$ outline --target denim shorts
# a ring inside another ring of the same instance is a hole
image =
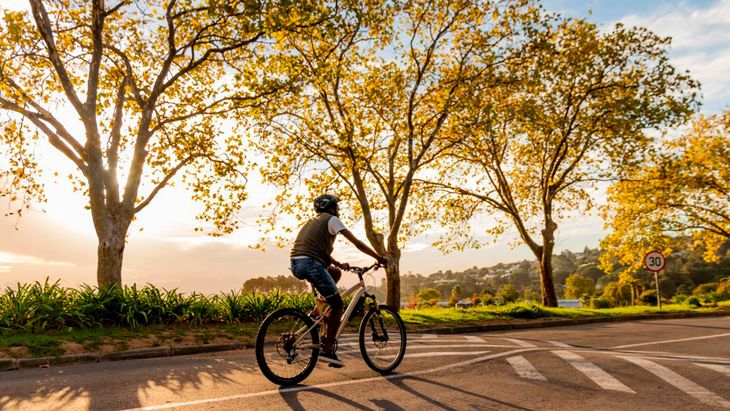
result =
[[[339,293],[336,283],[327,270],[319,261],[309,257],[299,258],[291,259],[291,271],[296,278],[309,281],[323,297],[328,300]]]

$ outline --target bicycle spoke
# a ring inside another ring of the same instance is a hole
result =
[[[281,380],[291,380],[296,378],[306,371],[309,366],[315,351],[320,347],[314,339],[310,328],[301,317],[294,313],[284,313],[271,319],[263,333],[262,338],[261,352],[269,372]]]
[[[375,312],[367,316],[361,330],[361,351],[366,361],[370,367],[380,372],[391,371],[399,364],[403,357],[405,346],[405,330],[401,322],[396,318],[396,314],[388,309],[381,309],[379,313]]]

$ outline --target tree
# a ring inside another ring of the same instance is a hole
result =
[[[307,37],[287,37],[288,46],[297,53],[298,65],[306,69],[306,80],[299,93],[273,107],[262,121],[260,146],[269,163],[262,169],[265,179],[283,189],[276,199],[277,208],[269,220],[277,223],[280,213],[297,213],[299,222],[311,214],[309,198],[327,190],[348,201],[344,207],[352,218],[362,218],[367,239],[375,251],[387,257],[387,305],[400,307],[400,260],[402,250],[408,238],[428,228],[431,215],[441,211],[423,196],[419,179],[430,176],[429,168],[441,160],[454,141],[443,134],[462,88],[474,82],[489,83],[493,68],[501,63],[500,51],[510,39],[513,22],[523,11],[516,1],[497,4],[484,1],[458,1],[454,2],[417,0],[396,3],[392,8],[377,4],[376,10],[368,9],[367,4],[355,9],[346,17],[310,31]]]
[[[611,306],[623,306],[628,305],[631,301],[631,287],[627,284],[622,284],[618,282],[609,282],[603,290],[602,297],[609,301]]]
[[[505,303],[514,302],[518,300],[520,296],[520,294],[518,290],[514,288],[511,284],[504,284],[498,291],[498,292],[494,298],[504,304]]]
[[[214,226],[214,234],[228,233],[237,226],[235,215],[245,197],[245,133],[237,133],[238,124],[222,120],[261,102],[283,88],[287,79],[271,77],[261,63],[276,50],[265,45],[275,33],[310,24],[311,4],[291,6],[289,2],[266,2],[169,0],[157,2],[121,0],[108,6],[104,0],[86,2],[29,0],[32,13],[5,11],[0,26],[0,109],[9,116],[2,124],[2,140],[8,165],[0,175],[5,181],[2,190],[18,208],[9,214],[21,215],[31,200],[44,200],[40,175],[42,159],[34,158],[33,141],[42,138],[72,163],[77,171],[69,176],[74,189],[86,195],[98,241],[97,277],[99,286],[120,285],[123,254],[130,223],[162,190],[179,178],[192,189],[192,198],[202,202],[205,208],[198,218]]]
[[[457,284],[452,288],[450,296],[449,295],[448,305],[453,307],[454,306],[462,299],[462,289],[461,285]]]
[[[542,303],[554,307],[557,303],[553,279],[552,257],[558,222],[567,216],[590,211],[599,180],[614,178],[621,169],[646,147],[651,138],[646,129],[679,124],[685,120],[696,98],[696,83],[686,74],[679,74],[668,61],[666,49],[670,39],[661,38],[642,28],[626,28],[619,24],[611,31],[601,31],[594,25],[582,20],[566,19],[555,23],[549,19],[529,33],[532,40],[525,48],[521,58],[508,65],[503,84],[497,88],[476,87],[468,93],[471,98],[453,118],[453,135],[465,136],[451,153],[454,161],[439,174],[443,177],[434,187],[445,192],[440,203],[449,204],[446,222],[456,222],[459,227],[481,211],[498,211],[500,218],[487,232],[496,237],[512,226],[540,263]]]
[[[704,257],[707,262],[719,260],[719,247],[730,238],[730,132],[730,110],[720,115],[698,116],[689,128],[677,137],[659,142],[652,156],[628,171],[622,180],[613,185],[609,190],[608,204],[604,216],[611,231],[601,243],[606,252],[601,257],[601,268],[611,271],[615,265],[623,266],[631,274],[642,268],[644,255],[653,249],[659,249],[668,254],[674,249],[682,248],[690,236],[697,245],[705,250]]]
[[[429,302],[433,300],[437,301],[441,298],[441,294],[437,289],[431,288],[424,288],[419,291],[415,299],[419,302]]]
[[[564,298],[569,299],[577,299],[582,297],[587,294],[592,295],[595,290],[595,285],[593,281],[576,273],[571,275],[566,278],[566,287],[564,291]]]

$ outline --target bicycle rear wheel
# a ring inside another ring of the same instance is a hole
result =
[[[319,351],[319,337],[317,327],[313,327],[314,323],[306,314],[299,310],[291,308],[284,308],[273,312],[262,323],[257,333],[255,351],[257,362],[263,374],[271,381],[280,385],[292,385],[303,381],[313,370],[317,362]]]
[[[380,373],[387,373],[393,371],[401,362],[405,354],[407,339],[404,323],[396,311],[385,305],[380,305],[378,310],[372,308],[365,314],[360,325],[359,334],[359,340],[360,350],[364,360],[371,369]]]

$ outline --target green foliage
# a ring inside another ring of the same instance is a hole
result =
[[[590,300],[590,308],[595,309],[602,309],[611,308],[612,306],[611,301],[610,301],[606,298],[602,296],[598,297],[595,297]]]
[[[618,282],[611,282],[606,285],[603,291],[602,297],[610,302],[611,306],[625,306],[630,304],[631,300],[631,287],[627,284],[622,284]]]
[[[516,302],[520,296],[519,291],[516,290],[515,287],[510,284],[504,284],[499,290],[495,298],[496,302],[501,305],[512,302]]]
[[[564,297],[568,299],[577,299],[586,294],[590,295],[594,293],[595,289],[595,283],[590,279],[576,273],[567,277],[565,283],[566,287],[564,291]]]
[[[457,284],[453,287],[448,301],[448,305],[453,307],[454,306],[461,300],[462,296],[462,290],[461,286]]]
[[[433,288],[424,288],[419,291],[415,299],[419,302],[429,302],[435,299],[436,300],[440,299],[441,295],[437,289]]]
[[[480,296],[481,304],[486,305],[490,305],[494,304],[495,300],[495,298],[493,294],[488,291],[484,291]]]
[[[18,284],[16,288],[8,287],[0,296],[0,333],[34,333],[58,330],[116,326],[135,328],[155,324],[168,325],[172,324],[197,326],[207,323],[219,323],[238,324],[242,322],[259,322],[272,311],[284,305],[305,310],[312,309],[314,302],[311,293],[289,294],[276,289],[266,294],[259,292],[232,291],[211,297],[196,293],[187,295],[175,290],[160,289],[148,284],[141,288],[136,285],[121,287],[115,285],[104,288],[100,288],[84,285],[78,289],[62,288],[57,281],[51,284],[47,278],[44,283]]]
[[[648,289],[641,293],[639,297],[639,301],[644,304],[649,305],[656,305],[657,303],[657,299],[656,290],[652,289]]]
[[[689,296],[690,295],[682,294],[677,294],[672,297],[672,301],[676,304],[683,304],[688,300]]]
[[[691,307],[698,307],[702,306],[699,299],[695,296],[690,296],[686,301],[687,305],[688,305]]]
[[[701,284],[694,289],[692,294],[695,296],[700,296],[711,293],[716,292],[718,287],[718,284],[713,282],[714,283],[707,283]]]

